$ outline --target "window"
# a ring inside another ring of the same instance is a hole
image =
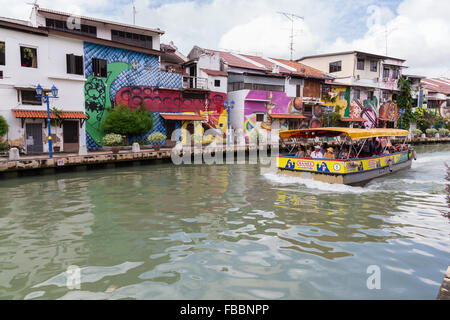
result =
[[[35,48],[24,47],[20,47],[21,61],[21,67],[37,68],[37,49]]]
[[[67,24],[65,21],[54,19],[46,18],[46,27],[48,28],[55,29],[68,32],[80,33],[86,35],[96,37],[97,35],[97,28],[94,26],[87,25],[83,24],[76,26],[78,25],[72,25],[68,20]]]
[[[42,103],[41,99],[36,97],[36,91],[34,90],[28,90],[20,89],[20,93],[21,101],[22,104],[37,105],[42,105]]]
[[[220,87],[220,80],[214,80],[214,86],[216,87]]]
[[[329,71],[330,73],[337,72],[341,71],[341,61],[337,61],[335,62],[331,62],[329,65]]]
[[[370,71],[372,72],[376,72],[377,70],[377,61],[372,61],[374,60],[370,61]]]
[[[284,86],[282,85],[270,85],[262,84],[248,83],[244,83],[243,87],[244,89],[253,90],[271,91],[275,91],[284,92]]]
[[[356,99],[360,99],[360,90],[358,89],[354,89],[353,92],[353,98]]]
[[[399,70],[397,69],[393,69],[393,77],[392,75],[393,79],[398,79],[399,77]]]
[[[264,114],[260,113],[259,113],[257,114],[256,115],[256,122],[263,122],[264,120]]]
[[[314,107],[310,104],[304,104],[303,110],[303,114],[306,116],[312,116],[312,107]]]
[[[389,78],[389,69],[387,68],[383,68],[383,78]]]
[[[67,73],[69,74],[73,74],[84,75],[83,68],[83,56],[77,56],[72,54],[68,54],[66,55],[67,69]]]
[[[0,65],[5,65],[5,42],[0,42]]]
[[[107,61],[103,59],[92,58],[92,67],[93,73],[95,76],[104,78],[107,77]]]
[[[361,58],[358,58],[357,61],[357,69],[360,70],[364,70],[364,68],[365,60]]]
[[[382,97],[383,101],[387,101],[389,99],[389,95],[387,91],[383,91],[382,93]]]
[[[130,45],[144,48],[151,49],[153,48],[152,43],[153,38],[151,36],[141,35],[138,34],[125,32],[117,30],[111,30],[111,37],[112,41],[113,41]]]
[[[372,91],[368,91],[367,98],[369,100],[373,100],[374,94],[374,92]]]
[[[345,100],[345,92],[343,91],[342,90],[339,94],[339,99],[341,100]]]
[[[242,90],[244,87],[244,83],[242,82],[232,82],[228,83],[228,89],[231,93],[231,91],[235,91]]]

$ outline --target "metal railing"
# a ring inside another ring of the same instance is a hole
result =
[[[204,78],[187,76],[183,76],[183,88],[186,89],[199,89],[208,90],[208,79]]]

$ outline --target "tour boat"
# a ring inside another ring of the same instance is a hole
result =
[[[413,148],[406,144],[408,130],[381,128],[368,129],[350,128],[328,127],[326,128],[302,129],[283,131],[279,133],[280,139],[285,145],[289,145],[294,149],[307,139],[314,139],[316,145],[320,138],[333,139],[338,149],[345,144],[354,150],[354,158],[337,159],[302,157],[298,157],[292,152],[286,155],[279,155],[276,160],[279,173],[331,183],[351,185],[364,185],[372,179],[387,175],[411,167],[412,159],[417,157]],[[378,138],[381,147],[385,143],[381,155],[365,157],[359,157],[365,144],[370,144],[373,138]],[[394,137],[404,137],[403,143],[398,145],[391,153],[385,152],[390,148],[390,139]]]

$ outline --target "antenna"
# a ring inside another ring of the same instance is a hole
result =
[[[135,20],[137,11],[136,10],[134,0],[132,0],[133,14],[133,25],[135,25]]]
[[[291,22],[291,26],[290,45],[290,58],[291,62],[293,59],[293,55],[294,47],[293,48],[294,42],[294,22],[297,18],[298,21],[299,19],[304,20],[304,17],[302,17],[292,13],[282,12],[277,12],[280,14],[284,16],[290,20]]]

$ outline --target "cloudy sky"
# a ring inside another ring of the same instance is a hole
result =
[[[173,41],[182,53],[188,54],[194,44],[207,48],[233,51],[279,58],[290,58],[289,48],[291,29],[291,21],[278,12],[292,13],[303,18],[294,20],[294,59],[313,54],[351,50],[358,50],[382,54],[406,59],[408,68],[405,73],[434,77],[443,76],[450,77],[450,0],[261,0],[134,0],[137,11],[136,24],[154,28],[158,27],[166,32],[161,39],[166,43]],[[38,4],[42,7],[128,23],[132,23],[132,0],[39,0]],[[25,1],[0,0],[1,16],[28,19],[31,8]]]

